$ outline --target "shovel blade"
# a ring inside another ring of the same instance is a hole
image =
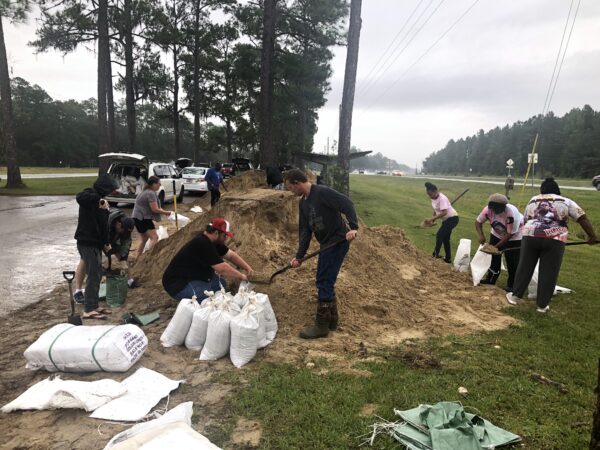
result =
[[[67,317],[68,324],[69,323],[77,326],[82,325],[82,320],[81,316],[77,315],[71,315]]]

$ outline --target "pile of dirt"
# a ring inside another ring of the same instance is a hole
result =
[[[500,312],[506,303],[500,289],[473,288],[467,275],[454,272],[448,264],[435,260],[414,247],[401,230],[388,227],[369,228],[362,226],[357,239],[352,244],[336,285],[341,319],[339,331],[326,341],[307,343],[297,337],[298,330],[313,319],[317,291],[314,285],[316,258],[306,263],[299,270],[292,270],[275,278],[273,285],[256,287],[270,296],[280,325],[279,335],[269,353],[270,357],[303,358],[305,347],[327,349],[331,354],[353,352],[360,342],[379,347],[396,344],[408,338],[422,338],[435,335],[460,334],[505,327],[514,320]],[[154,284],[157,290],[166,265],[183,245],[203,230],[213,217],[224,217],[231,222],[235,238],[228,245],[247,260],[261,278],[265,278],[292,259],[297,248],[298,200],[292,193],[252,187],[259,179],[259,171],[232,178],[230,186],[242,186],[226,193],[214,209],[202,215],[167,240],[161,241],[150,254],[144,255],[136,265],[135,272],[144,285]],[[317,244],[313,241],[311,250],[317,250]]]

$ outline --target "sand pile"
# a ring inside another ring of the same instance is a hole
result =
[[[499,312],[506,305],[501,291],[494,288],[473,288],[469,276],[452,272],[450,265],[435,260],[414,247],[400,230],[388,227],[367,228],[363,226],[346,259],[337,283],[337,291],[340,310],[340,330],[327,340],[308,344],[311,348],[322,347],[333,353],[353,350],[361,342],[377,346],[393,345],[407,338],[421,338],[433,335],[459,334],[505,327],[514,320]],[[262,180],[258,172],[252,172],[230,180],[230,192],[224,194],[216,208],[198,217],[185,228],[158,244],[152,253],[143,256],[135,267],[135,272],[145,286],[154,285],[158,291],[163,271],[175,253],[192,237],[203,230],[212,217],[222,216],[231,222],[235,238],[228,245],[245,258],[261,278],[266,278],[293,258],[297,247],[298,199],[292,193],[251,187]],[[302,266],[277,277],[272,285],[256,287],[269,295],[280,323],[280,333],[273,349],[276,354],[290,356],[302,351],[307,342],[296,337],[300,328],[311,321],[314,315],[316,292],[314,281],[316,258]],[[318,249],[314,240],[310,251]],[[163,293],[165,301],[169,298]]]

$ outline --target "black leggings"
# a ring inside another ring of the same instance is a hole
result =
[[[515,250],[510,250],[504,253],[508,273],[507,290],[512,291],[513,284],[519,261],[520,255],[520,249]],[[488,271],[487,279],[491,284],[495,284],[500,274],[502,255],[493,255],[490,267]],[[501,250],[512,248],[518,248],[522,245],[520,240],[513,241],[507,241]],[[490,244],[494,245],[501,241],[495,236],[490,234]]]
[[[445,259],[446,263],[451,261],[451,249],[450,240],[452,231],[458,224],[459,220],[459,216],[454,216],[442,221],[442,223],[436,235],[436,243],[435,248],[433,254],[434,257],[438,257],[442,244],[444,245]]]

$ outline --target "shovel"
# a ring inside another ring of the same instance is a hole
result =
[[[68,323],[75,325],[82,325],[82,320],[80,315],[75,315],[75,306],[72,291],[72,282],[75,276],[75,271],[63,271],[63,276],[68,283],[69,291],[69,296],[71,308],[71,314],[67,318]]]
[[[274,272],[268,280],[252,279],[248,281],[254,284],[269,285],[272,283],[274,278],[292,268],[291,264],[289,262],[287,265],[281,268]],[[316,256],[325,251],[337,245],[346,241],[345,238],[325,246],[314,252],[309,254],[298,260],[301,263]]]
[[[501,250],[493,251],[491,251],[484,247],[481,248],[480,251],[492,255],[500,255],[508,251],[518,250],[522,248],[520,246],[518,247],[514,247]],[[588,242],[586,241],[579,241],[575,242],[569,242],[565,243],[565,246],[571,246],[588,244]]]

